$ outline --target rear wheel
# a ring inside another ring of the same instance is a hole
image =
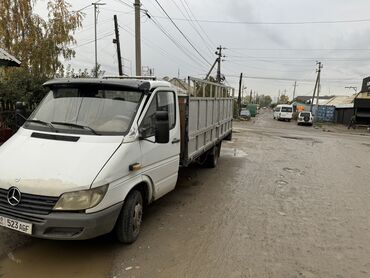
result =
[[[207,155],[206,166],[210,168],[215,168],[217,166],[220,153],[221,147],[221,142],[220,144],[215,146],[209,151]]]
[[[143,199],[141,193],[136,190],[132,190],[126,198],[117,222],[115,228],[116,236],[119,241],[123,243],[129,244],[135,242],[139,234],[142,220],[143,210]]]

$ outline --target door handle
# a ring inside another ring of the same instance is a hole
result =
[[[180,139],[175,138],[172,140],[172,144],[175,144],[180,142]]]

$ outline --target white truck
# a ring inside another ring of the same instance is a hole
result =
[[[216,167],[223,139],[231,139],[232,131],[234,88],[189,77],[187,94],[180,93],[169,82],[146,79],[124,79],[118,78],[96,79],[54,79],[43,84],[50,90],[38,107],[13,137],[0,147],[0,226],[41,238],[69,240],[91,238],[113,231],[121,243],[132,243],[137,239],[140,229],[144,207],[174,189],[177,181],[179,168],[194,162],[204,163],[211,167]]]

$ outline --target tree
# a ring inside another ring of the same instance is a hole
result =
[[[3,47],[22,62],[22,67],[28,69],[33,76],[42,76],[51,77],[59,70],[63,68],[60,58],[70,59],[74,57],[75,52],[70,46],[76,42],[73,36],[76,29],[82,26],[83,13],[70,11],[71,5],[64,0],[49,0],[47,4],[48,14],[47,20],[42,18],[33,12],[33,8],[37,0],[1,0],[0,19],[0,44]]]
[[[263,95],[259,97],[259,101],[258,103],[259,103],[261,107],[268,107],[270,106],[272,102],[272,98],[268,95]]]
[[[64,0],[49,0],[47,3],[48,15],[46,20],[33,12],[33,8],[37,0],[0,0],[1,5],[0,12],[0,45],[10,53],[21,61],[21,68],[6,68],[4,75],[0,77],[0,104],[5,109],[11,109],[16,101],[26,101],[31,108],[41,100],[45,93],[42,85],[46,80],[56,76],[58,72],[64,72],[63,65],[60,60],[62,57],[67,60],[74,57],[75,52],[71,47],[75,42],[73,35],[76,29],[82,26],[83,13],[70,11],[71,5]]]
[[[279,100],[278,101],[279,104],[288,104],[289,102],[289,97],[285,95],[281,95]]]

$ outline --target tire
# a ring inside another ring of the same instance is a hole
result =
[[[116,236],[119,242],[123,243],[128,244],[135,242],[138,237],[142,220],[143,210],[143,198],[141,193],[136,190],[132,190],[126,198],[120,214],[117,221],[115,229]]]
[[[229,141],[233,140],[232,139],[232,130],[224,139],[224,140]]]
[[[291,119],[288,119],[288,122],[291,122]]]
[[[214,168],[217,166],[218,162],[219,154],[220,154],[221,144],[215,146],[210,150],[209,151],[207,155],[207,159],[205,165],[206,167],[210,168]]]

